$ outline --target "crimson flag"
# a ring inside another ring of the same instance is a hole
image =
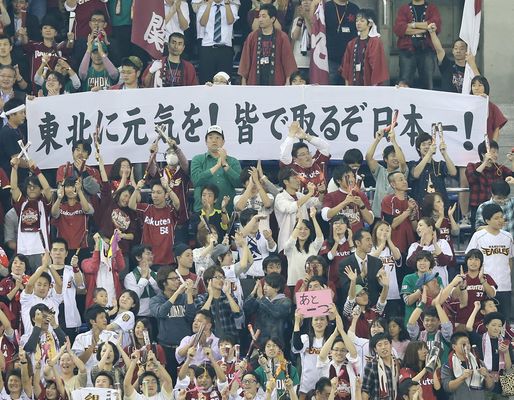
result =
[[[157,59],[162,57],[165,45],[165,31],[164,2],[161,0],[134,0],[132,12],[133,16],[132,27],[131,41],[146,51],[152,58]]]
[[[311,31],[311,39],[312,53],[310,63],[310,83],[313,84],[327,85],[329,81],[329,75],[328,54],[326,42],[326,31],[324,7],[324,0],[321,0],[313,16]]]

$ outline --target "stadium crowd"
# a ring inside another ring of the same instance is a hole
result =
[[[407,161],[396,140],[394,124],[379,130],[365,156],[357,149],[347,149],[342,161],[329,170],[330,146],[323,138],[309,134],[295,121],[281,144],[278,176],[269,177],[260,161],[242,168],[240,161],[226,152],[224,127],[212,124],[205,133],[205,153],[186,155],[177,143],[164,134],[148,148],[148,159],[138,180],[129,156],[105,166],[99,144],[84,140],[73,141],[70,159],[51,174],[38,168],[23,146],[27,141],[25,103],[35,96],[70,95],[74,92],[237,83],[232,74],[235,60],[241,85],[307,84],[312,52],[310,34],[318,0],[286,1],[164,0],[167,53],[155,61],[130,41],[132,0],[0,1],[0,89],[3,126],[0,130],[0,265],[0,399],[127,399],[227,400],[246,399],[342,399],[368,400],[503,399],[514,395],[511,265],[513,256],[514,202],[509,193],[513,167],[499,163],[498,137],[507,120],[496,105],[490,101],[485,140],[477,147],[480,161],[456,168],[441,133],[437,146],[434,135],[419,133],[414,144],[420,159]],[[473,68],[472,95],[489,96],[490,89],[463,40],[455,40],[450,59],[438,38],[442,23],[437,6],[424,0],[414,0],[399,7],[394,23],[400,54],[400,85],[434,89],[434,68],[441,69],[440,90],[461,93],[466,62]],[[330,85],[380,85],[389,83],[387,60],[377,29],[375,12],[344,0],[324,2]],[[463,258],[458,260],[453,241],[468,218],[472,234]],[[460,196],[458,209],[446,190],[448,179],[460,175],[460,186],[469,186],[469,196]],[[235,57],[232,43],[235,26],[246,38],[240,54]],[[381,141],[389,142],[379,157],[375,152]],[[323,292],[330,300],[318,305]],[[98,167],[87,165],[95,157]],[[304,316],[310,304],[312,316]]]

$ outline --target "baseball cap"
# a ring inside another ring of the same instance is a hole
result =
[[[229,246],[227,246],[223,244],[219,244],[215,246],[211,254],[211,259],[216,263],[218,263],[218,257],[223,255],[229,252],[230,249]]]
[[[225,139],[224,136],[223,131],[221,127],[217,125],[211,125],[208,129],[205,137],[207,138],[207,136],[211,133],[216,133],[220,135],[223,139]]]

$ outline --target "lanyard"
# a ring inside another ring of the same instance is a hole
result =
[[[343,22],[347,10],[348,4],[348,2],[346,5],[343,13],[340,17],[338,5],[335,3],[334,3],[336,11],[336,13],[338,21],[338,26],[337,31],[339,31]]]

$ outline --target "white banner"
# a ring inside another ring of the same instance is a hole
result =
[[[216,123],[224,129],[227,153],[241,160],[260,160],[279,159],[279,145],[287,135],[289,124],[298,119],[307,132],[329,140],[332,158],[341,159],[346,149],[359,148],[364,155],[373,140],[374,132],[390,123],[393,110],[399,109],[398,125],[396,129],[397,139],[408,161],[420,158],[414,147],[414,140],[420,132],[430,133],[432,123],[442,123],[450,156],[458,166],[478,159],[476,147],[485,138],[487,114],[487,100],[479,96],[390,87],[291,86],[287,87],[196,86],[188,87],[91,92],[35,99],[27,102],[27,111],[31,157],[44,169],[57,167],[70,159],[72,142],[81,139],[91,140],[96,126],[100,126],[101,152],[106,163],[112,163],[117,157],[127,157],[133,162],[147,162],[149,155],[149,146],[157,138],[153,124],[164,124],[168,135],[175,139],[189,159],[206,151],[204,139],[208,126]],[[381,151],[387,144],[384,140],[378,147],[376,156],[381,158]],[[95,161],[92,156],[89,161],[94,165]]]

